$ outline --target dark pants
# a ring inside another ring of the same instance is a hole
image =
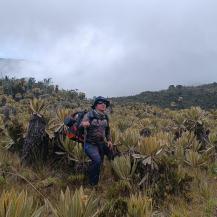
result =
[[[92,161],[90,165],[88,170],[89,184],[92,185],[97,185],[99,180],[100,170],[101,166],[103,162],[104,156],[105,154],[109,159],[109,160],[113,159],[113,154],[112,150],[110,150],[106,144],[102,144],[94,145],[87,143],[85,143],[84,148],[86,154],[91,160]]]

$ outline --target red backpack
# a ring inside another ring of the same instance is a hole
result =
[[[84,129],[83,127],[79,127],[82,121],[84,116],[88,111],[86,110],[82,111],[80,111],[73,114],[72,115],[65,118],[64,123],[67,127],[65,133],[66,136],[70,139],[74,141],[80,142],[83,143],[84,141]],[[95,114],[94,116],[94,112],[90,112],[89,114],[90,114],[88,118],[89,118],[90,122],[91,123],[93,119],[98,119],[98,118]],[[106,120],[109,121],[108,117],[109,116],[105,115]]]
[[[66,127],[65,135],[70,139],[74,141],[80,142],[83,143],[84,139],[84,131],[81,127],[80,129],[79,127],[84,116],[87,112],[86,110],[84,111],[80,111],[73,114],[72,115],[65,118],[64,123],[67,128]]]

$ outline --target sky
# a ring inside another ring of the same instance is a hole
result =
[[[211,0],[132,0],[28,0],[0,0],[0,58],[15,58],[28,60],[28,64],[23,64],[16,77],[34,77],[40,79],[51,77],[54,83],[65,89],[78,89],[83,92],[89,97],[101,95],[105,96],[124,96],[137,94],[143,91],[166,89],[170,85],[197,85],[217,81],[217,0]]]

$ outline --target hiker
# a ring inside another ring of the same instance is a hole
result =
[[[99,180],[100,170],[102,163],[103,163],[104,155],[107,155],[108,159],[111,160],[113,159],[113,145],[111,141],[109,124],[108,117],[106,113],[106,108],[111,104],[106,98],[99,96],[95,100],[92,106],[92,110],[85,114],[80,125],[81,128],[84,128],[85,135],[84,138],[84,150],[86,154],[92,161],[89,167],[88,173],[89,179],[89,184],[92,186],[97,185]]]

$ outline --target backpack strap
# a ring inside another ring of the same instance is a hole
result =
[[[90,125],[91,123],[94,119],[100,120],[100,117],[99,119],[98,115],[95,114],[94,110],[93,110],[89,112],[88,115],[89,121],[90,119]],[[107,114],[104,114],[104,117],[106,117],[102,119],[106,119],[109,124],[109,119]]]

